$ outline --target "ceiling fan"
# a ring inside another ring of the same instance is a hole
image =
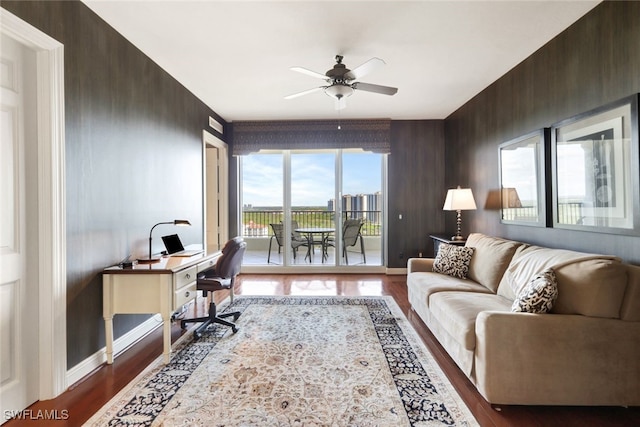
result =
[[[291,67],[290,69],[313,77],[321,79],[326,81],[328,85],[314,88],[290,95],[285,97],[285,99],[291,99],[295,98],[322,90],[329,96],[333,97],[336,101],[336,111],[346,107],[346,98],[352,95],[354,91],[358,90],[387,95],[394,95],[398,90],[397,88],[355,81],[386,64],[382,59],[376,57],[372,58],[354,69],[350,71],[342,62],[344,56],[336,55],[336,64],[324,74],[319,73],[302,67]]]

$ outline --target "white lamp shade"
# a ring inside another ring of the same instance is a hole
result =
[[[517,188],[510,187],[506,188],[502,188],[502,195],[501,193],[502,201],[502,207],[506,209],[507,208],[521,208],[522,204],[516,189]]]
[[[451,211],[464,210],[473,210],[477,209],[475,201],[472,192],[470,188],[458,188],[456,189],[449,189],[444,203],[443,210]]]
[[[336,83],[324,89],[326,94],[337,99],[339,99],[350,96],[354,92],[353,88],[347,85],[343,84]]]

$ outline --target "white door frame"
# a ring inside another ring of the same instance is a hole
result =
[[[39,400],[55,398],[66,389],[67,358],[66,319],[66,268],[65,159],[64,74],[64,50],[62,44],[9,12],[0,8],[0,32],[36,52],[37,73],[38,193],[38,263],[28,267],[37,269],[39,326],[38,338],[39,366]]]

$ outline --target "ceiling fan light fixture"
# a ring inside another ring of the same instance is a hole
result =
[[[334,83],[324,89],[325,93],[329,96],[333,97],[338,100],[342,98],[348,97],[353,94],[354,90],[351,86],[346,84],[340,83]]]

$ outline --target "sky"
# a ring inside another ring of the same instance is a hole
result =
[[[503,189],[511,187],[516,188],[519,197],[524,205],[537,204],[537,169],[536,162],[537,154],[535,148],[530,146],[513,149],[505,149],[501,150],[502,162],[501,176]]]
[[[329,200],[335,198],[335,157],[333,153],[322,152],[317,154],[302,154],[292,153],[291,158],[291,201],[292,206],[326,206]],[[283,206],[283,156],[279,154],[253,154],[242,158],[243,204],[256,207],[267,206]],[[368,194],[381,191],[382,173],[381,155],[367,152],[351,153],[344,152],[343,157],[343,194]]]

